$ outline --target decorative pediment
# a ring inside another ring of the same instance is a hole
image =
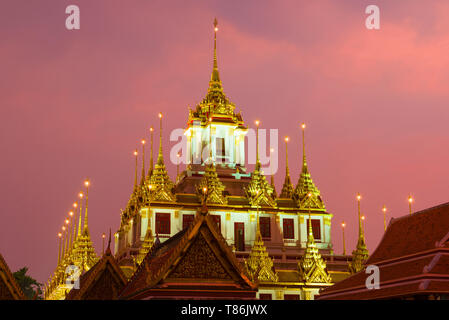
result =
[[[210,279],[232,279],[215,254],[202,234],[200,233],[179,262],[176,267],[167,277],[172,278],[187,278]]]

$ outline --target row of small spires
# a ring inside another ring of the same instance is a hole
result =
[[[79,200],[75,201],[72,206],[74,208],[68,212],[68,217],[64,220],[64,224],[62,225],[61,230],[58,234],[59,241],[58,260],[58,265],[65,255],[72,247],[77,238],[81,236],[83,230],[88,230],[88,192],[90,184],[89,178],[83,182],[86,189],[85,195],[82,191],[78,193]],[[84,228],[82,225],[82,209],[83,205],[82,201],[85,196],[85,205]],[[79,216],[78,228],[76,228],[76,214],[74,211],[79,207]]]

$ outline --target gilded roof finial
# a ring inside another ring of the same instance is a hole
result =
[[[286,173],[283,187],[281,191],[280,197],[283,198],[291,198],[293,195],[294,189],[293,191],[293,186],[291,182],[290,174],[289,173],[288,154],[288,145],[289,137],[285,137],[286,155]]]
[[[63,260],[66,253],[66,249],[65,251],[67,236],[66,228],[63,224],[62,229],[63,230],[62,249],[61,260]]]
[[[361,196],[358,192],[356,199],[357,199],[358,211],[359,229],[359,233],[358,240],[356,248],[352,253],[352,260],[349,266],[351,273],[356,273],[363,270],[365,261],[367,260],[369,254],[365,242],[364,231],[362,225],[362,219],[360,209]]]
[[[134,185],[133,192],[136,192],[137,190],[137,183],[138,177],[137,179],[138,173],[137,175],[138,167],[138,151],[136,148],[134,152],[133,153],[133,154],[135,157],[135,174]]]
[[[306,157],[305,146],[305,132],[306,124],[304,123],[301,124],[302,132],[302,140],[303,158],[303,169],[302,167],[303,172],[308,172]]]
[[[213,162],[212,151],[212,117],[209,117],[209,162],[211,165],[214,161]]]
[[[78,231],[77,240],[80,235],[81,237],[82,227],[82,200],[84,196],[83,192],[79,192],[78,197],[80,198],[79,215]]]
[[[154,136],[153,138],[154,129],[152,125],[150,128],[150,167],[148,173],[148,180],[151,176],[153,171],[153,144]]]
[[[275,186],[274,177],[274,173],[272,169],[271,174],[270,182],[272,189],[273,187],[273,198],[276,198],[277,196],[277,194]],[[274,152],[274,148],[270,148],[270,168],[272,164],[272,156]]]
[[[58,265],[60,264],[61,258],[61,246],[62,234],[60,231],[58,234],[59,243],[58,254]]]
[[[90,182],[87,178],[84,183],[84,184],[86,188],[86,199],[85,203],[86,207],[85,210],[84,227],[84,233],[89,232],[88,227],[88,192],[90,184]]]
[[[256,169],[260,169],[261,166],[259,156],[259,138],[258,133],[260,121],[258,120],[255,121],[256,127]]]
[[[162,139],[162,113],[159,113],[160,125],[159,150],[158,158],[154,169],[150,179],[149,184],[151,187],[150,194],[149,192],[150,201],[174,201],[175,197],[172,191],[174,185],[171,181],[167,173],[164,162],[163,158]]]
[[[306,209],[312,203],[313,208],[318,210],[325,211],[325,206],[320,196],[320,192],[313,182],[313,181],[309,172],[306,159],[305,146],[305,130],[306,126],[305,123],[301,123],[302,134],[303,162],[302,166],[302,170],[300,174],[299,180],[294,192],[294,197],[299,208]],[[312,193],[312,197],[309,199],[307,196],[308,193]]]
[[[73,223],[72,221],[73,226],[72,245],[75,242],[76,238],[76,230],[77,232],[76,225],[76,210],[78,207],[78,203],[77,201],[73,203],[73,208],[74,212],[73,217]]]
[[[219,82],[220,80],[218,69],[217,56],[217,39],[216,41],[218,28],[218,22],[216,18],[214,20],[214,55],[213,66],[213,70],[211,78],[212,81],[216,81]]]
[[[141,140],[142,148],[142,172],[141,183],[139,183],[143,186],[145,182],[145,148],[146,140],[144,139]]]
[[[160,124],[159,145],[159,151],[157,163],[160,165],[161,164],[163,164],[163,157],[162,140],[162,117],[163,117],[162,113],[159,113],[158,115],[160,120]]]

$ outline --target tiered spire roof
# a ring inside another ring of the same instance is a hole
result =
[[[197,192],[200,197],[204,197],[207,192],[206,203],[209,204],[227,204],[227,199],[223,193],[225,187],[220,180],[217,175],[216,168],[214,163],[209,163],[211,164],[206,165],[205,173],[199,184],[197,186]]]
[[[150,179],[150,191],[149,196],[151,201],[166,201],[170,202],[175,201],[175,197],[172,191],[174,184],[170,179],[166,170],[163,157],[162,140],[162,113],[159,114],[160,120],[160,131],[159,152],[157,162],[153,171],[153,173]]]
[[[198,119],[204,123],[208,121],[209,117],[213,114],[219,116],[231,116],[233,122],[241,123],[243,124],[240,113],[234,114],[235,106],[227,97],[224,92],[218,68],[217,57],[217,39],[218,23],[216,18],[214,21],[214,47],[213,68],[206,97],[197,105],[195,110],[190,110],[189,120]]]
[[[365,263],[369,256],[369,253],[366,246],[364,232],[362,224],[362,221],[360,209],[360,205],[361,195],[357,194],[358,211],[359,229],[359,233],[358,240],[356,248],[352,253],[352,260],[349,266],[351,273],[356,273],[364,269]]]
[[[289,138],[287,137],[285,138],[286,152],[286,171],[285,178],[283,186],[281,193],[279,197],[282,198],[290,198],[292,197],[294,192],[290,177],[288,159],[288,144]]]
[[[308,228],[308,238],[305,251],[298,264],[300,275],[303,281],[307,283],[331,283],[331,278],[326,270],[326,264],[321,255],[315,243],[312,228],[310,212],[309,211]],[[307,197],[313,197],[310,193]]]
[[[313,182],[309,171],[306,159],[305,146],[305,139],[304,134],[305,128],[305,124],[301,124],[302,132],[302,141],[303,153],[302,170],[296,187],[294,193],[294,197],[296,201],[298,206],[302,209],[313,208],[311,209],[325,210],[325,205],[320,196],[320,192]],[[308,197],[309,192],[313,196]]]
[[[245,260],[245,265],[247,272],[250,276],[252,281],[256,282],[265,281],[270,282],[274,282],[278,281],[278,276],[273,270],[273,260],[269,256],[266,248],[262,239],[261,231],[260,230],[259,215],[257,215],[257,221],[256,238],[250,253],[248,259]]]
[[[251,175],[251,181],[245,189],[246,194],[248,199],[251,206],[255,207],[262,206],[266,206],[275,207],[276,203],[273,198],[273,189],[271,185],[267,181],[261,170],[261,165],[259,157],[258,130],[259,125],[259,121],[256,121],[256,163],[254,171]]]

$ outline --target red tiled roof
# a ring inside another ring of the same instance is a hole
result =
[[[400,297],[425,293],[449,293],[449,248],[448,244],[449,232],[449,203],[438,206],[396,219],[392,219],[385,234],[377,248],[367,261],[366,265],[375,265],[379,267],[380,274],[380,289],[367,290],[365,282],[369,275],[362,271],[346,279],[323,291],[317,299],[376,299]]]

